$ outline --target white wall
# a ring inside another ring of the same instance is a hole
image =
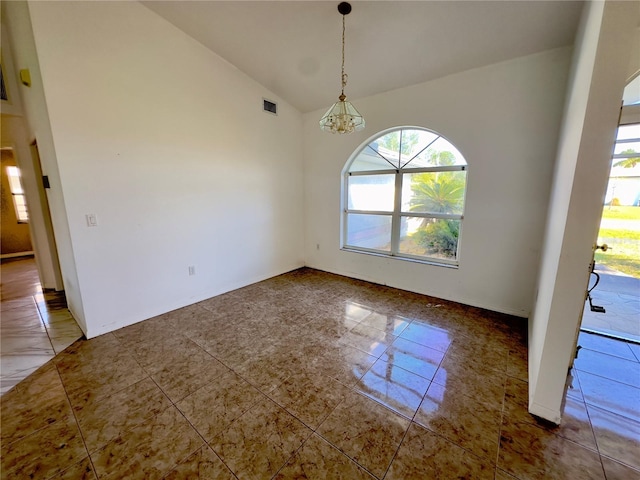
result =
[[[65,289],[68,306],[81,328],[85,329],[83,305],[77,278],[73,248],[69,232],[62,189],[56,161],[56,154],[50,127],[41,78],[39,64],[34,42],[27,4],[23,2],[2,2],[2,17],[13,56],[14,77],[20,69],[29,69],[32,82],[30,88],[16,82],[17,92],[22,100],[22,117],[12,119],[7,129],[3,123],[3,142],[7,137],[15,145],[18,163],[24,172],[25,186],[31,219],[30,225],[37,265],[43,287],[59,290]],[[36,174],[30,143],[37,140],[43,174],[48,176],[51,186],[46,192],[51,214],[49,219],[44,200],[38,193],[40,178],[36,178]],[[54,242],[53,238],[53,228],[57,234]]]
[[[640,18],[640,6],[635,2],[589,2],[585,6],[577,39],[562,128],[546,229],[544,254],[538,283],[535,309],[529,323],[529,412],[559,424],[568,368],[571,364],[586,294],[591,262],[601,216],[620,110],[620,104],[627,75],[633,32]]]
[[[304,115],[306,222],[305,254],[309,266],[400,288],[525,317],[530,313],[537,271],[551,179],[571,54],[571,49],[563,48],[472,70],[425,83],[353,101],[366,120],[366,129],[362,133],[341,137],[321,132],[317,124],[323,110]],[[340,219],[341,171],[350,155],[365,141],[384,129],[402,125],[423,126],[441,133],[457,146],[468,162],[468,188],[460,244],[459,270],[355,253],[340,250]]]
[[[86,323],[86,335],[91,337],[301,266],[303,258],[301,114],[280,99],[278,116],[262,112],[262,98],[279,99],[232,66],[140,4],[129,2],[32,2],[29,6],[55,148]],[[99,226],[87,227],[85,214],[96,214]],[[189,265],[195,265],[196,276],[188,276]]]

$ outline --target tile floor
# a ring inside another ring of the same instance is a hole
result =
[[[640,478],[639,362],[637,346],[584,334],[561,427],[541,423],[527,413],[526,321],[520,319],[308,269],[300,269],[87,341],[77,341],[2,397],[1,478],[86,479],[137,478],[416,479],[636,479]]]
[[[3,260],[0,270],[2,280],[0,290],[1,303],[0,312],[0,395],[4,393],[67,347],[84,335],[65,306],[66,302],[63,293],[43,292],[41,288],[33,257]]]

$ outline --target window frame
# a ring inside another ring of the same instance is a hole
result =
[[[6,171],[10,193],[11,193],[16,217],[18,224],[29,224],[29,215],[26,195],[22,184],[21,171],[16,165],[10,165],[6,167]],[[23,209],[18,203],[17,198],[21,198]]]
[[[428,212],[414,212],[402,210],[402,198],[404,179],[404,175],[408,173],[424,173],[468,171],[468,165],[465,157],[461,154],[465,164],[459,165],[424,167],[410,168],[410,161],[401,166],[401,159],[396,169],[391,163],[388,169],[350,171],[351,166],[361,153],[372,143],[378,139],[396,131],[400,131],[400,139],[404,130],[417,130],[435,134],[436,138],[420,151],[425,150],[438,139],[442,138],[460,152],[454,144],[438,132],[422,127],[415,127],[397,127],[382,131],[371,137],[356,149],[345,164],[342,176],[341,235],[341,250],[409,261],[452,268],[458,268],[460,263],[460,248],[466,199],[467,176],[465,180],[462,210],[461,214],[451,214]],[[458,220],[460,222],[455,259],[400,253],[401,233],[401,224],[404,217]],[[353,209],[349,209],[349,179],[353,176],[389,175],[393,174],[395,179],[394,194],[394,206],[392,211],[384,211]],[[391,217],[390,251],[385,251],[372,248],[357,246],[348,244],[349,224],[349,214],[377,215]]]

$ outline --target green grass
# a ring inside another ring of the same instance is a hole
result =
[[[636,206],[604,206],[602,217],[607,219],[628,220],[640,220],[640,207]]]
[[[614,229],[609,229],[601,228],[598,235],[599,239],[602,238],[612,238],[616,239],[620,241],[640,241],[640,230]]]
[[[625,228],[616,229],[614,228],[604,228],[600,229],[598,237],[598,244],[606,243],[612,248],[605,253],[600,250],[596,251],[595,258],[596,262],[616,270],[640,279],[640,207],[634,207],[622,206],[614,207],[604,206],[602,219],[626,220],[635,221],[637,222],[624,222]],[[637,224],[637,228],[632,227]]]

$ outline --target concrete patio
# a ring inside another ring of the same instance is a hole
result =
[[[604,307],[607,313],[599,313],[590,311],[588,300],[585,304],[585,309],[581,328],[628,339],[635,342],[640,342],[640,279],[626,275],[598,264],[595,271],[600,275],[600,282],[591,293],[593,304]],[[590,288],[595,280],[592,275]]]

